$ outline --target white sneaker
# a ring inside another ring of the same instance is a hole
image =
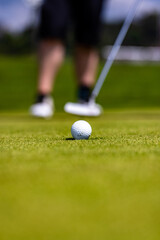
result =
[[[69,102],[65,104],[64,109],[65,112],[76,115],[81,116],[95,117],[101,115],[103,110],[102,111],[102,107],[98,104],[94,103],[96,102],[80,103],[73,103]]]
[[[36,103],[31,106],[29,110],[30,114],[35,117],[45,118],[49,118],[53,116],[54,112],[54,103],[52,98],[48,96],[43,99],[43,102],[39,103]]]

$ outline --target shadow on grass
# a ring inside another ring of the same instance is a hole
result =
[[[87,141],[94,141],[101,140],[105,140],[105,137],[93,137],[95,138],[83,139],[79,139],[78,141],[82,140]],[[76,141],[76,139],[72,138],[65,138],[65,140],[70,141]]]

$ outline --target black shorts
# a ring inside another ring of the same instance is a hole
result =
[[[68,29],[71,22],[73,27],[75,39],[76,43],[83,45],[92,46],[96,46],[99,41],[100,30],[101,20],[100,21],[101,16],[102,0],[45,0],[43,5],[42,5],[40,18],[39,35],[40,39],[58,39],[64,41],[66,40]]]

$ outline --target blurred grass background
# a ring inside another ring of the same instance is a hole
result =
[[[103,107],[108,109],[127,108],[156,108],[160,106],[160,83],[159,79],[160,71],[160,65],[144,64],[146,65],[131,65],[123,63],[120,64],[116,63],[112,68],[104,85],[97,100]],[[1,83],[0,92],[0,111],[17,110],[28,110],[29,106],[33,102],[36,91],[37,68],[35,56],[0,56],[0,79]],[[74,65],[71,59],[67,58],[62,67],[57,77],[54,93],[55,102],[57,111],[62,111],[66,101],[76,101],[76,89],[74,71]],[[101,61],[99,68],[99,75],[104,63]]]

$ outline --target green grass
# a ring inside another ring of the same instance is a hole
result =
[[[93,129],[93,134],[89,140],[71,140],[70,127],[78,118],[59,113],[50,121],[35,120],[24,114],[1,114],[0,127],[0,153],[1,157],[0,164],[0,240],[43,239],[69,240],[80,239],[102,239],[121,240],[136,239],[159,240],[160,236],[159,226],[160,222],[160,173],[160,111],[151,113],[145,112],[109,112],[96,119],[85,119],[90,122]]]
[[[137,65],[115,64],[111,70],[97,100],[103,107],[108,109],[127,108],[153,108],[160,106],[160,80],[159,82],[160,65]],[[34,98],[36,90],[36,80],[37,70],[35,57],[31,56],[13,57],[8,57],[0,56],[0,79],[1,83],[0,92],[0,111],[13,110],[27,110]],[[57,77],[54,94],[55,102],[57,111],[62,111],[66,101],[71,101],[75,100],[75,80],[73,62],[69,59],[63,64],[63,65]],[[100,72],[103,65],[102,62],[98,71]]]
[[[55,88],[56,112],[54,117],[50,120],[34,119],[29,116],[26,111],[32,101],[35,90],[36,67],[34,57],[0,57],[0,77],[1,81],[0,96],[0,222],[0,240],[107,240],[160,240],[160,120],[160,85],[159,76],[160,66],[145,66],[115,65],[109,76],[109,82],[105,83],[98,100],[104,107],[104,114],[98,118],[83,118],[91,124],[93,132],[89,140],[72,141],[70,130],[72,123],[81,118],[68,115],[62,112],[63,105],[68,100],[74,100],[73,71],[70,59],[63,65],[62,70],[59,74]]]

